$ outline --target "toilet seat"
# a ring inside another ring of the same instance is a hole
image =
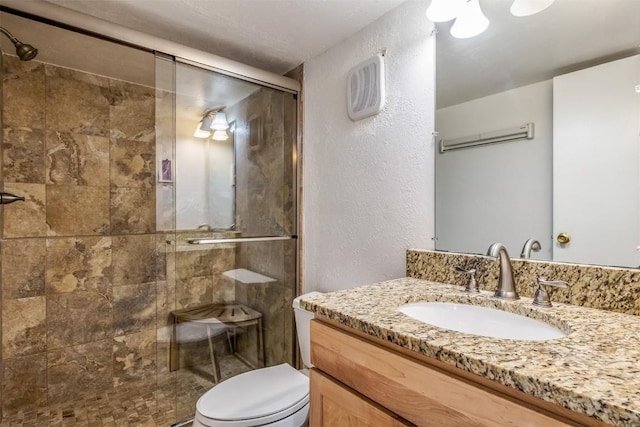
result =
[[[309,378],[286,363],[274,366],[246,372],[221,383],[208,391],[198,400],[196,407],[196,419],[200,424],[211,427],[248,427],[269,424],[290,416],[301,410],[308,411],[309,393]]]

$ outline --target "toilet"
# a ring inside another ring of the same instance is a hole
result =
[[[307,424],[309,409],[309,381],[307,368],[311,367],[310,360],[310,321],[314,318],[313,313],[300,308],[300,299],[320,295],[320,292],[310,292],[294,299],[293,304],[298,339],[304,367],[300,372],[287,363],[254,370],[233,377],[215,386],[201,396],[196,405],[196,412],[193,423],[193,427],[254,427],[267,425],[271,427],[300,427]]]

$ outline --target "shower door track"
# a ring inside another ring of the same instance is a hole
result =
[[[187,244],[213,244],[232,243],[255,242],[279,241],[284,240],[290,240],[297,239],[298,235],[291,235],[289,236],[258,236],[254,237],[234,238],[201,238],[187,239]]]

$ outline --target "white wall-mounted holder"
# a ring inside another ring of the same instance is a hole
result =
[[[382,55],[377,55],[357,65],[350,70],[347,79],[347,103],[349,116],[352,121],[356,121],[379,113],[383,108],[385,101],[385,79],[384,60]]]
[[[447,151],[496,143],[523,140],[530,140],[534,139],[534,123],[527,123],[521,126],[497,131],[487,132],[470,136],[448,140],[444,139],[440,140],[440,152],[443,153]]]

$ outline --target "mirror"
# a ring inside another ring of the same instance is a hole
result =
[[[176,145],[175,154],[176,216],[176,230],[235,230],[236,210],[236,180],[235,171],[236,163],[235,136],[236,124],[234,119],[239,105],[253,93],[259,90],[259,86],[204,69],[184,64],[177,64],[175,74],[175,87]],[[211,120],[219,108],[224,108],[229,127],[221,133],[225,139],[215,138],[213,129],[196,137],[193,133],[206,115]],[[161,182],[173,182],[159,177]]]
[[[640,152],[623,153],[618,146],[617,130],[623,129],[636,151],[640,145],[640,36],[640,2],[631,0],[557,0],[546,10],[528,17],[514,17],[509,12],[512,0],[480,0],[481,7],[491,24],[485,32],[471,39],[455,39],[449,33],[452,22],[437,24],[437,75],[436,138],[450,140],[517,127],[534,123],[534,139],[497,143],[436,153],[436,249],[441,250],[484,254],[491,243],[499,241],[507,246],[512,257],[518,257],[526,239],[535,238],[541,242],[542,250],[531,254],[532,258],[560,261],[633,267],[640,266],[640,190]],[[616,90],[610,85],[622,81],[611,69],[624,62],[628,64],[624,103],[615,97],[610,100],[612,105],[626,110],[614,113],[598,104]],[[599,149],[583,145],[588,135],[598,135]],[[570,242],[562,244],[557,240],[561,233],[569,234]],[[618,185],[622,169],[630,170]],[[629,167],[620,168],[620,161],[627,161]],[[586,112],[581,109],[587,105],[596,105]],[[624,116],[629,120],[622,124],[617,119]],[[585,237],[583,230],[589,231],[592,236]]]

